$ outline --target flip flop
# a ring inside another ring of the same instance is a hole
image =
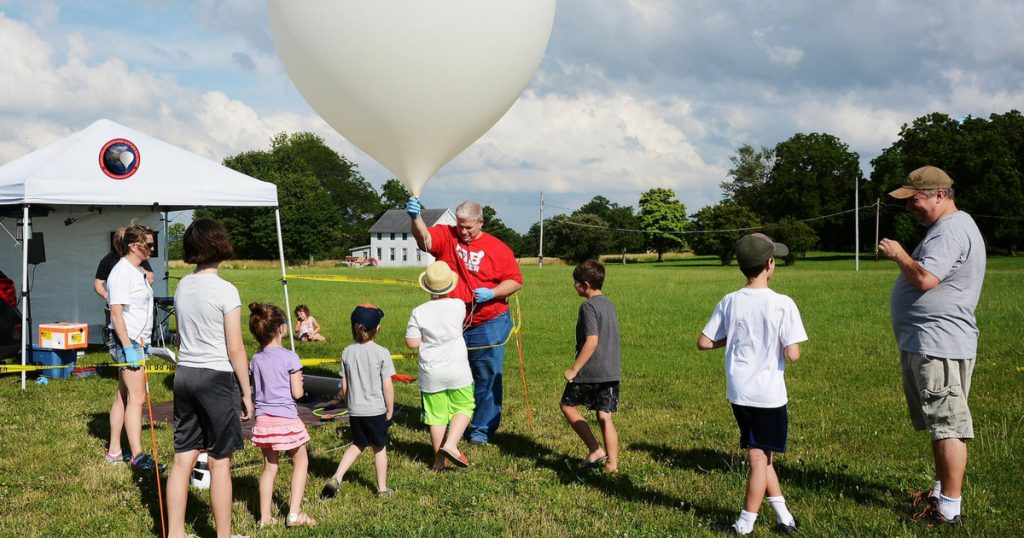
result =
[[[608,458],[607,456],[604,456],[594,461],[584,460],[578,465],[578,471],[589,471],[603,466],[607,462]]]
[[[464,454],[457,453],[441,446],[440,450],[445,456],[447,459],[457,466],[465,468],[470,466],[468,459]]]

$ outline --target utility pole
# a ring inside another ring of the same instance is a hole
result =
[[[855,178],[855,252],[855,272],[859,272],[859,178]]]
[[[879,261],[879,254],[878,245],[880,240],[879,237],[879,226],[880,204],[880,198],[876,198],[876,223],[875,244],[875,250],[874,248],[875,255],[875,261]]]
[[[544,226],[544,201],[543,190],[540,193],[540,207],[539,211],[540,225],[539,246],[538,259],[538,267],[543,268],[543,248]]]

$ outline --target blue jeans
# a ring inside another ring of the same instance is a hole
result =
[[[512,324],[510,313],[507,311],[498,316],[464,331],[464,339],[469,350],[468,354],[474,385],[475,410],[467,433],[470,441],[489,442],[499,426],[501,415],[503,396],[502,376],[505,347],[503,343],[511,332]],[[503,344],[473,351],[473,347],[492,346],[496,344]]]

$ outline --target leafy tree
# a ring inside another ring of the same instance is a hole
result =
[[[775,159],[758,203],[749,207],[758,212],[764,221],[771,222],[782,218],[807,219],[840,213],[854,208],[854,188],[862,183],[862,175],[859,164],[859,156],[833,135],[819,133],[798,134],[776,145],[774,152]],[[842,215],[810,221],[809,224],[819,236],[821,245],[826,249],[847,250],[853,247],[851,240],[854,214],[850,212]]]
[[[654,188],[643,193],[639,200],[640,210],[638,216],[640,227],[645,231],[647,247],[657,252],[659,262],[664,261],[664,252],[686,248],[686,242],[680,233],[687,228],[687,215],[685,205],[676,199],[674,190],[662,188]]]
[[[293,261],[311,256],[326,256],[328,252],[342,250],[354,245],[365,243],[368,229],[380,204],[376,193],[358,174],[351,163],[325,146],[322,139],[310,133],[298,133],[290,136],[283,133],[273,137],[270,151],[249,151],[225,158],[224,164],[232,169],[277,185],[285,256]],[[273,211],[268,208],[204,208],[196,211],[196,217],[211,217],[222,221],[228,229],[238,257],[262,259],[277,257],[276,228]],[[354,197],[342,208],[338,208],[338,192],[348,193]]]
[[[603,253],[607,251],[611,242],[611,233],[606,222],[599,217],[591,214],[580,214],[571,216],[559,215],[549,220],[545,225],[545,249],[548,254],[561,258],[570,263],[576,263],[589,259],[597,259]]]
[[[725,197],[749,208],[758,207],[769,179],[774,162],[774,153],[773,149],[761,147],[759,150],[748,144],[746,144],[737,149],[737,154],[729,158],[734,166],[727,172],[733,180],[720,184]]]
[[[899,207],[905,205],[888,197],[887,192],[902,184],[909,172],[921,166],[932,165],[942,168],[953,178],[957,208],[973,214],[989,246],[1001,248],[1015,255],[1024,235],[1024,149],[1024,117],[1016,109],[1004,114],[993,114],[988,119],[968,117],[959,122],[942,113],[933,113],[917,119],[910,125],[904,125],[897,140],[872,162],[873,170],[869,187],[873,195],[888,202],[888,210],[882,213],[882,227],[884,234],[910,246],[917,242],[925,230],[920,227],[897,226],[906,219]]]
[[[805,257],[807,251],[811,249],[819,239],[812,228],[803,222],[787,217],[767,227],[766,233],[776,241],[785,244],[789,249],[789,255],[784,257],[785,265],[793,265],[797,256]]]
[[[605,221],[612,230],[609,248],[610,252],[627,252],[634,253],[641,252],[645,249],[644,234],[637,232],[625,232],[620,230],[637,230],[641,227],[639,221],[631,206],[623,206],[609,201],[606,197],[598,195],[574,212],[573,216],[588,214],[594,215]]]
[[[390,178],[382,185],[380,199],[382,211],[392,209],[404,209],[408,200],[412,196],[402,183],[397,178]]]
[[[484,221],[483,230],[496,237],[506,244],[513,252],[518,257],[522,255],[522,238],[520,234],[503,223],[500,219],[496,217],[496,210],[490,206],[484,205],[482,209]]]
[[[183,237],[186,227],[184,224],[175,222],[170,224],[168,227],[168,235],[167,239],[168,243],[168,261],[173,260],[178,260],[182,259],[183,255],[182,245]]]
[[[691,238],[691,245],[695,253],[701,255],[714,255],[718,257],[722,265],[728,265],[731,261],[735,254],[735,243],[743,236],[756,230],[752,229],[760,226],[760,219],[753,211],[731,200],[725,200],[715,205],[704,207],[692,216],[693,220],[692,225],[696,231]]]

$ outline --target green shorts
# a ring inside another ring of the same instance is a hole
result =
[[[902,351],[900,355],[904,390],[912,423],[917,430],[928,430],[933,441],[949,438],[968,439],[974,438],[972,417],[968,405],[968,398],[975,359],[949,359]]]
[[[451,389],[433,393],[421,393],[422,403],[422,421],[429,426],[447,426],[455,415],[462,414],[471,419],[475,408],[474,395],[474,386],[471,384],[459,389]]]

